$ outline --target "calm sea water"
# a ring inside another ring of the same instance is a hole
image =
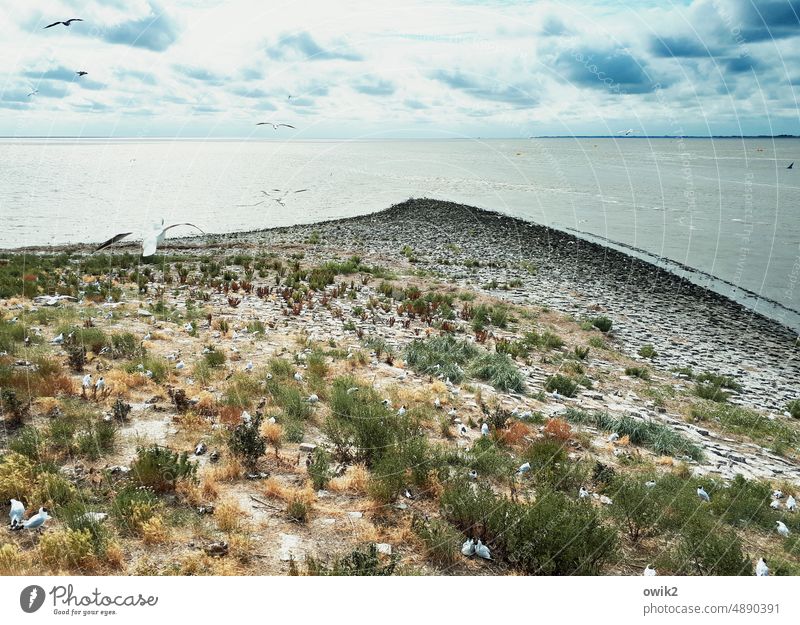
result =
[[[679,272],[682,267],[696,270],[691,277],[793,327],[800,328],[800,159],[800,140],[614,139],[457,140],[449,141],[332,141],[68,140],[0,139],[0,247],[100,241],[122,230],[140,230],[157,220],[193,222],[208,232],[219,233],[295,224],[373,212],[410,197],[432,197],[474,205],[562,229],[569,229],[643,256]],[[284,207],[262,195],[261,190],[308,191],[287,195]],[[192,232],[188,229],[174,229],[172,235]],[[798,162],[794,170],[785,169],[795,158]]]

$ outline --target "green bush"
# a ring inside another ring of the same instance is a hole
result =
[[[656,358],[658,356],[658,352],[657,352],[652,344],[644,344],[638,351],[639,356],[650,359]]]
[[[308,575],[329,576],[389,576],[393,574],[397,565],[397,557],[394,553],[388,560],[388,562],[384,562],[378,553],[376,545],[372,544],[365,550],[356,549],[346,556],[336,559],[332,565],[328,566],[311,557],[306,558],[306,566]]]
[[[703,422],[709,421],[717,423],[724,430],[731,433],[743,435],[762,444],[767,444],[771,439],[773,448],[777,453],[800,444],[800,433],[794,424],[777,419],[771,420],[766,416],[755,411],[743,407],[720,403],[702,402],[692,406],[690,410],[690,416],[693,420]]]
[[[506,354],[498,353],[485,353],[474,360],[470,367],[471,374],[479,379],[486,381],[498,390],[502,391],[524,392],[524,386],[523,377],[514,363]]]
[[[625,368],[625,375],[632,377],[638,378],[646,381],[650,379],[649,370],[645,367],[632,366]]]
[[[592,319],[591,320],[592,325],[602,332],[607,334],[611,329],[613,324],[612,320],[605,316],[599,316]]]
[[[188,460],[188,453],[184,452],[179,454],[163,447],[152,446],[137,448],[137,459],[131,464],[131,474],[138,483],[146,488],[150,488],[157,492],[173,491],[178,480],[194,480],[197,469],[196,464]]]
[[[590,413],[569,407],[564,417],[569,421],[576,424],[591,425],[607,432],[617,432],[621,437],[628,436],[632,444],[644,446],[662,455],[686,455],[695,460],[702,459],[702,449],[678,432],[667,425],[654,421],[647,421],[626,415],[617,417],[601,412]]]
[[[752,574],[753,564],[742,551],[741,541],[735,532],[724,529],[711,522],[695,519],[684,526],[681,532],[681,538],[674,555],[677,566],[676,574],[693,574],[705,576],[713,575],[722,576],[739,576]]]
[[[110,338],[110,353],[113,358],[123,358],[130,359],[143,357],[146,351],[137,337],[133,334],[129,332],[112,334]]]
[[[633,542],[637,542],[640,538],[651,535],[655,532],[663,511],[662,503],[653,489],[645,486],[647,479],[636,474],[626,476],[616,476],[607,487],[606,491],[613,501],[612,505],[608,507],[608,512],[623,528]]]
[[[317,447],[312,454],[312,461],[308,468],[308,472],[312,480],[313,488],[316,490],[324,489],[327,485],[332,475],[331,471],[330,454],[321,447]]]
[[[249,421],[241,423],[234,428],[230,435],[228,443],[232,454],[241,459],[248,468],[254,468],[259,459],[265,454],[267,447],[267,439],[261,435],[260,428],[263,418],[260,414],[250,417]]]
[[[546,575],[595,575],[601,572],[604,564],[616,555],[616,536],[614,530],[604,525],[594,507],[583,501],[578,501],[561,493],[542,491],[534,503],[516,503],[495,494],[487,487],[472,489],[470,485],[459,481],[448,486],[442,494],[440,502],[443,516],[468,536],[480,530],[485,542],[492,550],[493,558],[502,561],[527,574]]]
[[[424,340],[414,340],[406,349],[406,359],[409,366],[420,374],[436,376],[449,379],[454,383],[461,383],[464,378],[464,367],[479,354],[479,348],[466,341],[459,341],[449,334]]]
[[[225,353],[218,349],[214,348],[204,353],[204,360],[207,365],[212,368],[218,368],[223,366],[226,360]]]
[[[138,532],[140,524],[147,521],[157,512],[160,507],[159,499],[152,490],[130,484],[119,491],[112,502],[111,514],[120,530],[124,534],[134,534]]]
[[[461,544],[464,538],[462,534],[451,525],[445,521],[438,519],[423,520],[418,517],[414,517],[411,528],[424,544],[428,559],[436,565],[444,567],[451,566],[459,560]]]
[[[747,479],[738,473],[735,478],[727,488],[722,488],[717,491],[711,501],[711,509],[718,518],[733,526],[742,527],[756,526],[768,531],[774,529],[775,521],[773,512],[770,506],[772,488],[766,483]]]
[[[572,379],[561,374],[554,374],[548,378],[545,385],[545,389],[549,392],[557,392],[561,395],[567,397],[573,397],[577,394],[578,384]]]
[[[800,419],[800,400],[791,400],[786,406],[786,411],[790,414],[791,418]]]
[[[585,481],[588,476],[588,471],[585,464],[569,460],[563,441],[551,438],[544,438],[535,441],[529,445],[523,453],[523,459],[531,464],[530,474],[537,486],[552,490],[557,490],[574,494]]]

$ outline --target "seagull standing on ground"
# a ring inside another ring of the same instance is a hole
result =
[[[788,537],[790,533],[788,527],[781,521],[776,521],[776,530],[779,534],[785,538],[789,538]]]
[[[469,557],[475,554],[475,543],[473,539],[469,538],[462,544],[461,553],[465,556]]]
[[[759,559],[755,569],[756,576],[769,576],[769,569],[766,562],[763,557]]]
[[[26,521],[20,526],[18,524],[17,529],[21,529],[23,527],[30,530],[39,528],[43,526],[47,519],[52,518],[47,514],[47,508],[41,507],[38,513]]]
[[[698,486],[697,490],[697,494],[700,499],[706,502],[710,502],[710,498],[708,494],[704,489],[702,486]]]
[[[531,470],[531,466],[529,462],[526,462],[519,467],[517,471],[517,474],[522,475],[529,472]]]
[[[64,21],[57,21],[46,26],[42,29],[48,29],[58,25],[63,25],[69,27],[73,22],[84,21],[83,19],[79,18],[71,18]]]
[[[652,568],[650,564],[648,564],[644,570],[643,572],[643,576],[657,576],[657,572],[656,569]]]
[[[23,521],[25,507],[22,502],[12,498],[9,500],[10,506],[9,516],[11,529],[16,529]]]
[[[481,433],[483,437],[488,437],[490,432],[490,429],[487,423],[484,422],[481,427]]]
[[[579,498],[583,499],[584,498],[588,498],[590,495],[589,491],[583,486],[581,486],[579,492]]]
[[[482,559],[491,560],[491,556],[490,549],[479,540],[475,546],[475,554]]]
[[[786,503],[786,507],[790,512],[794,512],[796,509],[796,502],[795,498],[791,495],[787,499]]]

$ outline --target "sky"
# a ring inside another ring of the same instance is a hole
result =
[[[4,18],[0,27],[0,136],[81,136],[288,139],[418,137],[526,137],[544,135],[611,135],[630,129],[631,135],[800,134],[800,0],[585,1],[443,0],[306,0],[295,2],[239,0],[0,0]],[[292,124],[296,130],[255,125],[259,120]],[[78,17],[85,21],[44,29],[50,22]]]

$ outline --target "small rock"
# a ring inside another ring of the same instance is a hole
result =
[[[223,541],[218,541],[209,544],[204,547],[205,553],[210,556],[219,557],[227,555],[229,547],[227,542]]]
[[[385,543],[377,543],[375,544],[377,552],[384,555],[391,556],[392,554],[392,548],[391,544]]]
[[[317,447],[317,445],[312,443],[301,443],[299,446],[299,451],[305,453],[310,453],[314,451]]]

